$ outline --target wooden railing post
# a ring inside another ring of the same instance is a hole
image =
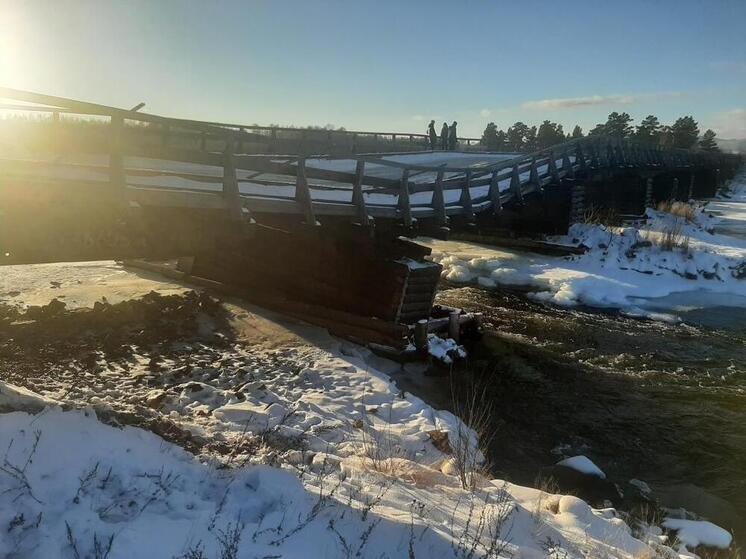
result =
[[[489,190],[489,198],[491,202],[492,206],[492,210],[493,214],[499,214],[502,210],[502,206],[499,188],[499,184],[498,171],[493,171],[491,176]]]
[[[474,221],[474,214],[471,193],[470,191],[472,171],[466,171],[464,182],[461,192],[460,203],[464,211],[466,217],[469,222]]]
[[[398,207],[402,217],[403,223],[406,228],[412,227],[413,221],[411,210],[409,186],[409,169],[405,168],[402,171],[400,186],[399,200]]]
[[[574,168],[570,160],[569,154],[566,148],[563,151],[562,159],[563,163],[563,172],[565,173],[565,177],[574,178],[575,176]]]
[[[357,212],[357,219],[360,224],[367,227],[370,223],[370,216],[368,215],[362,187],[365,167],[365,161],[361,160],[358,160],[356,166],[355,178],[354,179],[352,201],[356,208]]]
[[[677,200],[678,196],[678,192],[679,180],[678,178],[674,177],[672,182],[672,186],[670,195],[670,199],[673,200]]]
[[[302,207],[305,224],[311,226],[319,225],[316,220],[313,206],[313,202],[307,180],[306,175],[306,159],[302,157],[298,159],[296,173],[296,186],[295,199]]]
[[[520,180],[519,165],[515,164],[512,169],[510,188],[516,202],[522,205],[523,201],[523,195]]]
[[[537,189],[541,189],[541,183],[539,178],[538,169],[537,163],[535,158],[531,161],[530,172],[530,177],[529,182],[534,185],[535,185]]]
[[[242,219],[243,215],[242,206],[238,184],[234,156],[234,141],[232,135],[226,139],[226,145],[223,157],[223,196],[229,218],[234,221],[238,221]]]
[[[556,164],[555,154],[554,150],[550,150],[549,154],[548,169],[553,183],[558,184],[560,181],[558,172]]]
[[[688,201],[694,198],[695,175],[693,171],[690,174],[690,178],[688,196]]]
[[[575,155],[576,159],[576,162],[579,166],[580,171],[584,173],[587,171],[587,165],[586,158],[584,153],[580,141],[576,145],[576,151]]]
[[[577,223],[582,223],[585,219],[585,186],[582,182],[575,181],[572,185],[570,192],[571,200],[570,214],[569,219],[570,225]]]
[[[170,125],[166,122],[165,121],[162,125],[161,136],[161,143],[163,146],[167,146],[169,141],[170,133]]]
[[[435,214],[435,218],[439,225],[443,226],[447,225],[448,221],[444,199],[443,186],[442,181],[443,183],[444,171],[440,169],[437,173],[433,191],[432,204]]]
[[[109,169],[109,179],[115,198],[124,204],[127,204],[126,177],[124,166],[122,148],[122,137],[124,124],[123,117],[119,115],[111,115],[110,130]]]
[[[240,153],[238,154],[244,153],[243,146],[243,137],[245,133],[245,129],[243,127],[239,127],[238,134],[238,138],[236,150],[236,153]]]
[[[277,128],[272,128],[270,132],[270,153],[278,153],[278,137],[277,132],[278,132]]]

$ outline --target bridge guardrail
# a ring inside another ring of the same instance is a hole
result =
[[[478,212],[499,212],[508,201],[522,202],[525,196],[550,184],[591,171],[632,167],[664,171],[699,167],[715,169],[740,164],[739,156],[649,145],[605,136],[584,137],[494,163],[464,167],[402,163],[371,155],[355,155],[343,157],[241,154],[236,144],[252,140],[248,127],[170,118],[52,96],[0,88],[0,97],[35,105],[17,105],[51,112],[90,115],[109,120],[96,132],[90,131],[82,146],[66,145],[67,152],[109,157],[105,165],[55,164],[63,176],[53,180],[103,180],[125,200],[146,204],[210,206],[226,208],[232,219],[243,220],[251,213],[301,214],[306,222],[315,223],[318,215],[345,216],[367,224],[371,218],[399,219],[408,227],[418,218],[431,218],[444,225],[453,214],[472,219]],[[4,161],[4,174],[48,180],[38,162]],[[196,146],[170,145],[170,141],[181,128],[200,140]],[[138,127],[143,124],[160,126],[160,142],[144,142]],[[391,168],[387,177],[365,172],[370,168]],[[349,161],[335,169],[332,162]],[[169,181],[181,184],[176,188],[168,185]]]

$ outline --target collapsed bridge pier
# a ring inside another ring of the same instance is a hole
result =
[[[27,92],[0,88],[0,97],[16,99],[41,112],[73,114],[95,119],[96,125],[65,124],[58,118],[34,127],[0,129],[0,140],[12,148],[0,153],[0,258],[3,264],[92,259],[191,257],[188,273],[253,294],[254,300],[323,325],[334,324],[354,338],[401,344],[419,321],[431,317],[440,267],[426,260],[429,249],[408,240],[422,234],[467,233],[475,238],[535,232],[564,233],[571,222],[581,220],[590,207],[613,208],[620,213],[639,215],[646,205],[662,200],[709,196],[742,164],[741,156],[647,145],[605,136],[579,138],[529,154],[433,152],[318,156],[244,153],[244,149],[258,140],[242,127],[171,118]]]

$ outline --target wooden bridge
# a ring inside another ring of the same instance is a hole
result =
[[[392,325],[412,323],[429,315],[440,268],[422,261],[428,250],[401,237],[463,228],[473,232],[520,228],[528,222],[551,224],[557,230],[582,217],[587,205],[614,205],[628,213],[638,213],[655,200],[713,195],[719,183],[734,174],[741,161],[739,156],[660,147],[607,137],[584,137],[529,154],[439,152],[355,153],[357,145],[335,155],[277,154],[278,135],[244,126],[176,119],[56,97],[0,88],[0,97],[13,102],[4,108],[51,115],[44,120],[6,120],[0,124],[0,250],[6,264],[71,259],[141,256],[196,256],[193,273],[297,302],[380,319]],[[347,137],[360,144],[361,132],[350,132]],[[86,120],[69,120],[74,115]]]

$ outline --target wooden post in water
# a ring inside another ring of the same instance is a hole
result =
[[[448,332],[449,337],[458,343],[460,336],[460,326],[459,321],[460,311],[454,310],[449,313]]]
[[[690,174],[690,179],[688,195],[688,200],[692,200],[694,197],[695,174],[693,171],[692,171]]]
[[[421,319],[415,324],[414,331],[414,344],[416,349],[420,351],[426,350],[428,346],[428,319]]]
[[[670,195],[670,199],[672,200],[676,200],[678,196],[678,192],[679,180],[678,178],[674,177],[672,183],[672,187]]]

